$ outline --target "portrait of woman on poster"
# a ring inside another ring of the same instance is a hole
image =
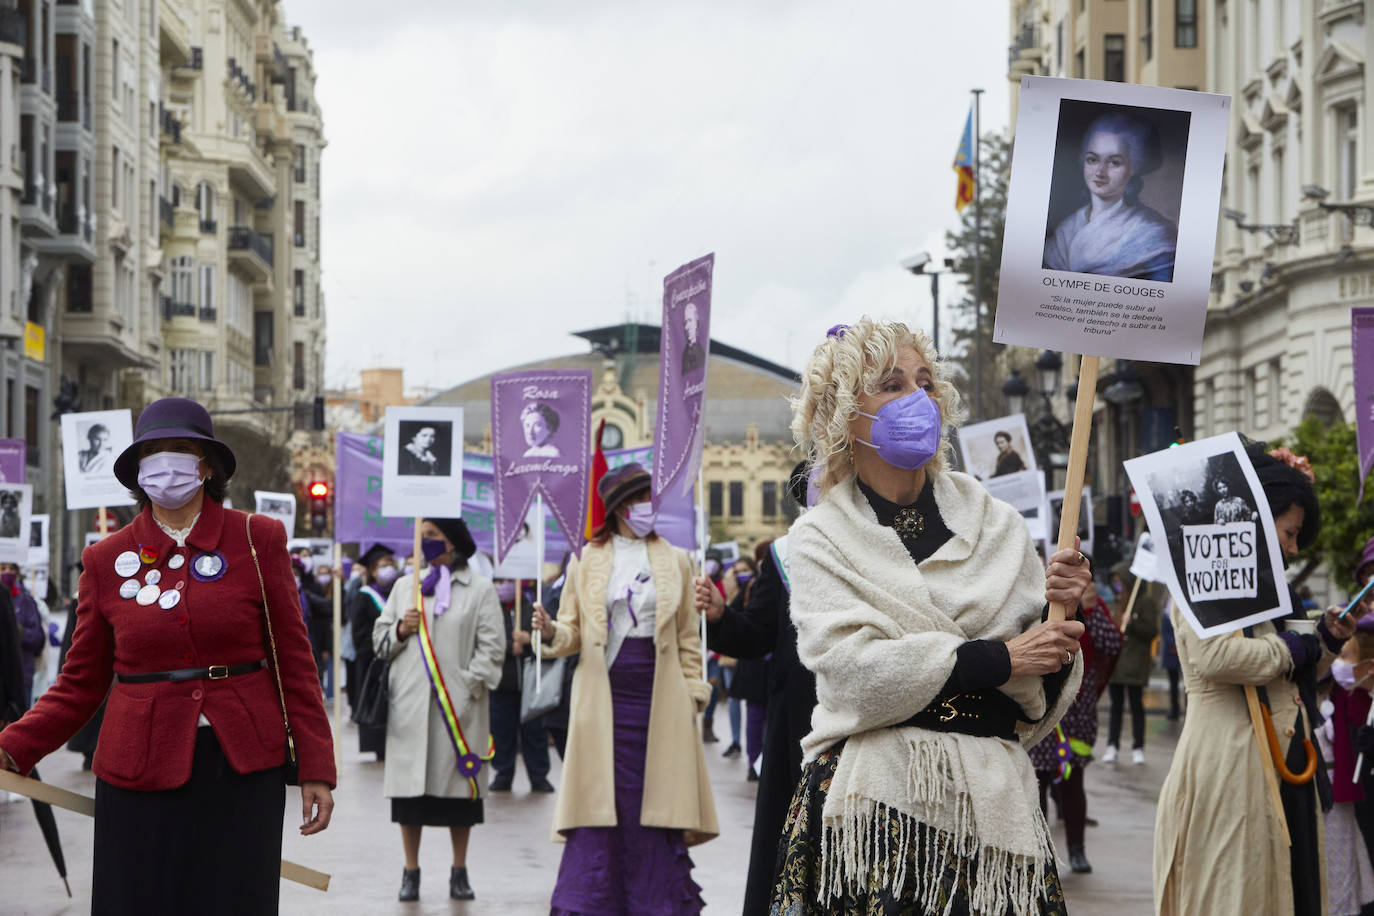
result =
[[[1161,140],[1158,128],[1148,121],[1119,109],[1099,116],[1087,127],[1081,143],[1078,158],[1088,201],[1058,222],[1046,239],[1042,266],[1046,269],[1166,282],[1172,282],[1177,242],[1177,225],[1139,200],[1147,176],[1160,168],[1162,161]]]

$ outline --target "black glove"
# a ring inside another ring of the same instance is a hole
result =
[[[1365,755],[1367,763],[1374,762],[1374,727],[1367,725],[1360,725],[1354,730],[1353,739],[1353,746],[1357,752]]]

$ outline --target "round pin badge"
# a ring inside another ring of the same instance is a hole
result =
[[[119,591],[120,596],[125,599],[133,599],[138,593],[141,587],[140,583],[134,579],[128,579],[121,584]]]
[[[147,606],[151,605],[159,599],[160,591],[156,585],[144,585],[137,593],[136,600],[139,605],[143,606]]]
[[[168,561],[168,568],[172,570],[177,570],[183,567],[187,559],[184,555],[179,553],[171,556]]]
[[[174,590],[169,590],[162,593],[158,599],[158,603],[161,608],[165,610],[169,610],[174,608],[180,603],[181,597],[181,592]]]
[[[147,545],[140,545],[139,556],[141,563],[150,565],[157,562],[159,556],[159,552],[155,547]]]
[[[146,574],[145,579],[146,584],[151,585],[156,585],[160,582],[162,574],[158,569],[152,569]]]
[[[115,561],[114,568],[118,576],[125,577],[132,577],[139,569],[141,564],[137,553],[131,550],[120,553]]]
[[[226,569],[226,561],[220,553],[201,553],[192,562],[192,574],[198,581],[205,582],[215,581],[223,575]]]

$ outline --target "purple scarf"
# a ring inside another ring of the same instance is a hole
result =
[[[439,618],[449,609],[451,602],[451,573],[447,566],[431,566],[430,571],[421,582],[421,595],[435,598],[432,614],[435,619]]]

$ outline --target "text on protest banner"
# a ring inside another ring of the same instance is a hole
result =
[[[1217,525],[1184,526],[1182,530],[1184,549],[1186,583],[1190,599],[1194,601],[1257,597],[1258,591],[1258,555],[1256,549],[1256,526],[1252,521]]]

